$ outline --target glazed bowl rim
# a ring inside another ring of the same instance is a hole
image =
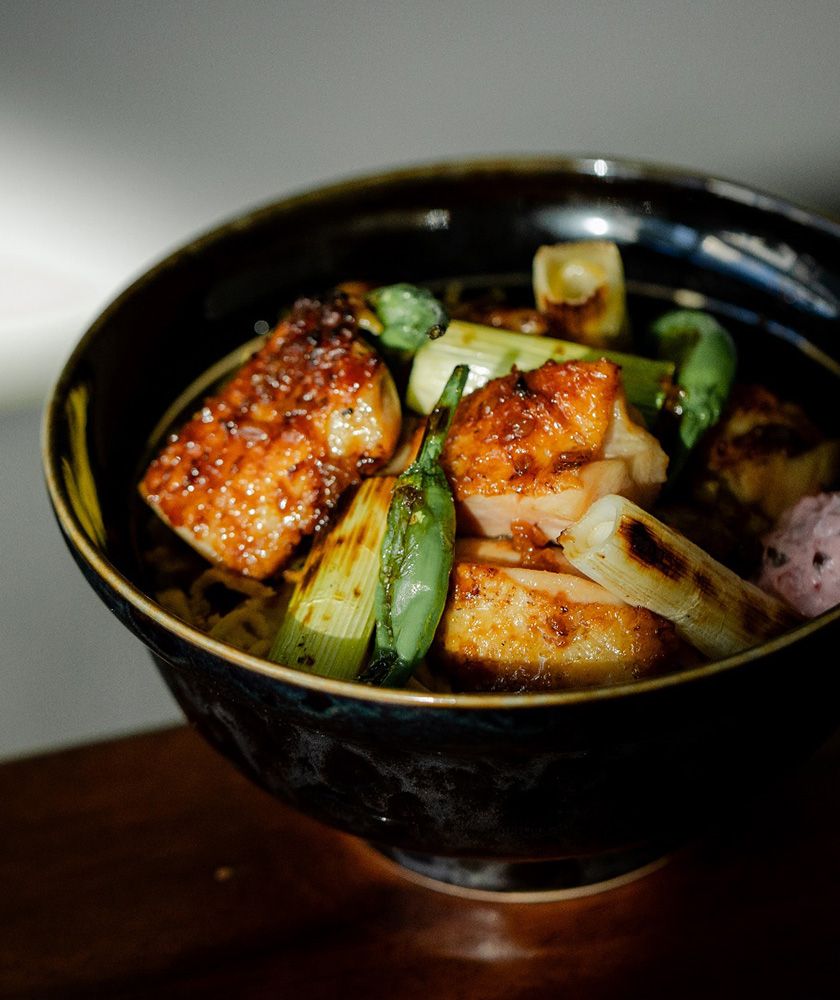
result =
[[[173,250],[133,280],[93,320],[68,357],[46,399],[41,430],[41,453],[48,493],[61,530],[76,554],[112,591],[178,639],[232,665],[299,688],[326,693],[339,698],[398,705],[461,710],[522,710],[532,707],[610,701],[678,687],[723,673],[777,652],[840,619],[840,605],[770,641],[736,655],[673,673],[600,687],[521,693],[445,693],[375,687],[311,674],[248,654],[216,639],[166,611],[122,574],[88,535],[66,495],[54,431],[76,367],[100,329],[128,298],[186,255],[195,255],[204,245],[218,242],[232,231],[250,228],[263,217],[283,214],[312,203],[388,185],[504,171],[512,174],[559,173],[626,179],[643,179],[703,188],[725,199],[776,213],[807,226],[828,232],[840,242],[840,222],[770,193],[722,178],[685,169],[618,157],[594,155],[569,156],[527,155],[443,160],[358,175],[314,187],[260,205],[212,227]]]

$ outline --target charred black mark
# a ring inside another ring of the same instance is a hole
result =
[[[552,471],[557,473],[581,467],[589,461],[589,458],[583,458],[579,452],[561,452],[552,459]]]
[[[545,305],[550,325],[563,332],[564,335],[585,333],[588,324],[602,316],[606,307],[606,284],[600,284],[586,299],[555,301],[550,301]]]
[[[369,538],[370,532],[370,527],[368,523],[353,524],[352,530],[349,533],[343,532],[335,539],[334,548],[339,549],[346,546],[349,551],[359,550]]]
[[[317,541],[315,546],[307,559],[298,585],[301,590],[305,590],[309,588],[319,573],[324,557],[323,545],[318,545]]]
[[[424,496],[422,489],[410,481],[405,481],[398,484],[394,491],[395,497],[411,511],[423,504]]]
[[[517,453],[512,456],[512,460],[514,471],[516,476],[524,476],[530,471],[534,463],[533,455],[526,453]]]
[[[742,601],[738,607],[731,610],[739,615],[740,619],[747,634],[759,636],[768,634],[768,622],[767,617],[762,610],[747,601]]]
[[[688,565],[680,554],[662,543],[644,523],[632,518],[622,520],[618,532],[626,540],[628,554],[640,564],[655,568],[673,580],[684,579],[689,571]]]
[[[512,386],[512,391],[517,395],[523,398],[527,398],[531,396],[531,391],[526,381],[524,375],[520,372],[517,373]]]
[[[451,407],[445,405],[441,405],[434,410],[430,416],[427,425],[426,436],[430,437],[438,433],[442,427],[446,427],[450,419]]]
[[[546,624],[556,647],[561,647],[566,645],[573,630],[567,618],[569,608],[561,607],[557,609],[556,613],[548,615],[546,619]]]

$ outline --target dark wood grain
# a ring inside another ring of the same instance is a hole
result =
[[[835,740],[794,777],[679,853],[654,874],[608,893],[561,902],[534,904],[491,903],[456,898],[415,885],[366,846],[298,815],[251,786],[188,729],[177,728],[4,764],[0,769],[0,998],[20,998],[356,998],[465,998],[534,1000],[551,997],[827,997],[840,995],[840,913],[835,901],[840,879],[839,743]]]

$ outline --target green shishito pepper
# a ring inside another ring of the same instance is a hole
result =
[[[676,439],[671,449],[668,479],[671,484],[682,470],[692,450],[705,432],[717,422],[729,397],[734,381],[737,364],[736,348],[730,335],[711,314],[699,310],[681,309],[668,312],[652,324],[652,349],[659,357],[676,363],[675,381],[681,392],[676,411],[679,417]]]
[[[381,553],[379,579],[375,599],[376,628],[373,655],[359,680],[375,685],[400,687],[408,680],[430,647],[445,604],[453,556],[455,529],[455,511],[453,497],[444,473],[438,461],[468,376],[468,366],[460,365],[454,369],[428,422],[417,458],[398,478],[394,486]]]
[[[378,338],[380,345],[388,351],[406,357],[411,357],[427,340],[436,338],[445,331],[449,317],[442,304],[426,289],[407,283],[400,283],[377,288],[367,296],[383,328]]]

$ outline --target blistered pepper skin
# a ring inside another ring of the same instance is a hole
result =
[[[361,679],[369,683],[387,686],[402,686],[409,678],[430,647],[445,604],[453,558],[456,517],[452,493],[438,460],[468,374],[467,366],[459,366],[453,372],[429,421],[417,459],[398,479],[393,492],[382,550],[380,576],[375,602],[376,630],[373,656]]]

